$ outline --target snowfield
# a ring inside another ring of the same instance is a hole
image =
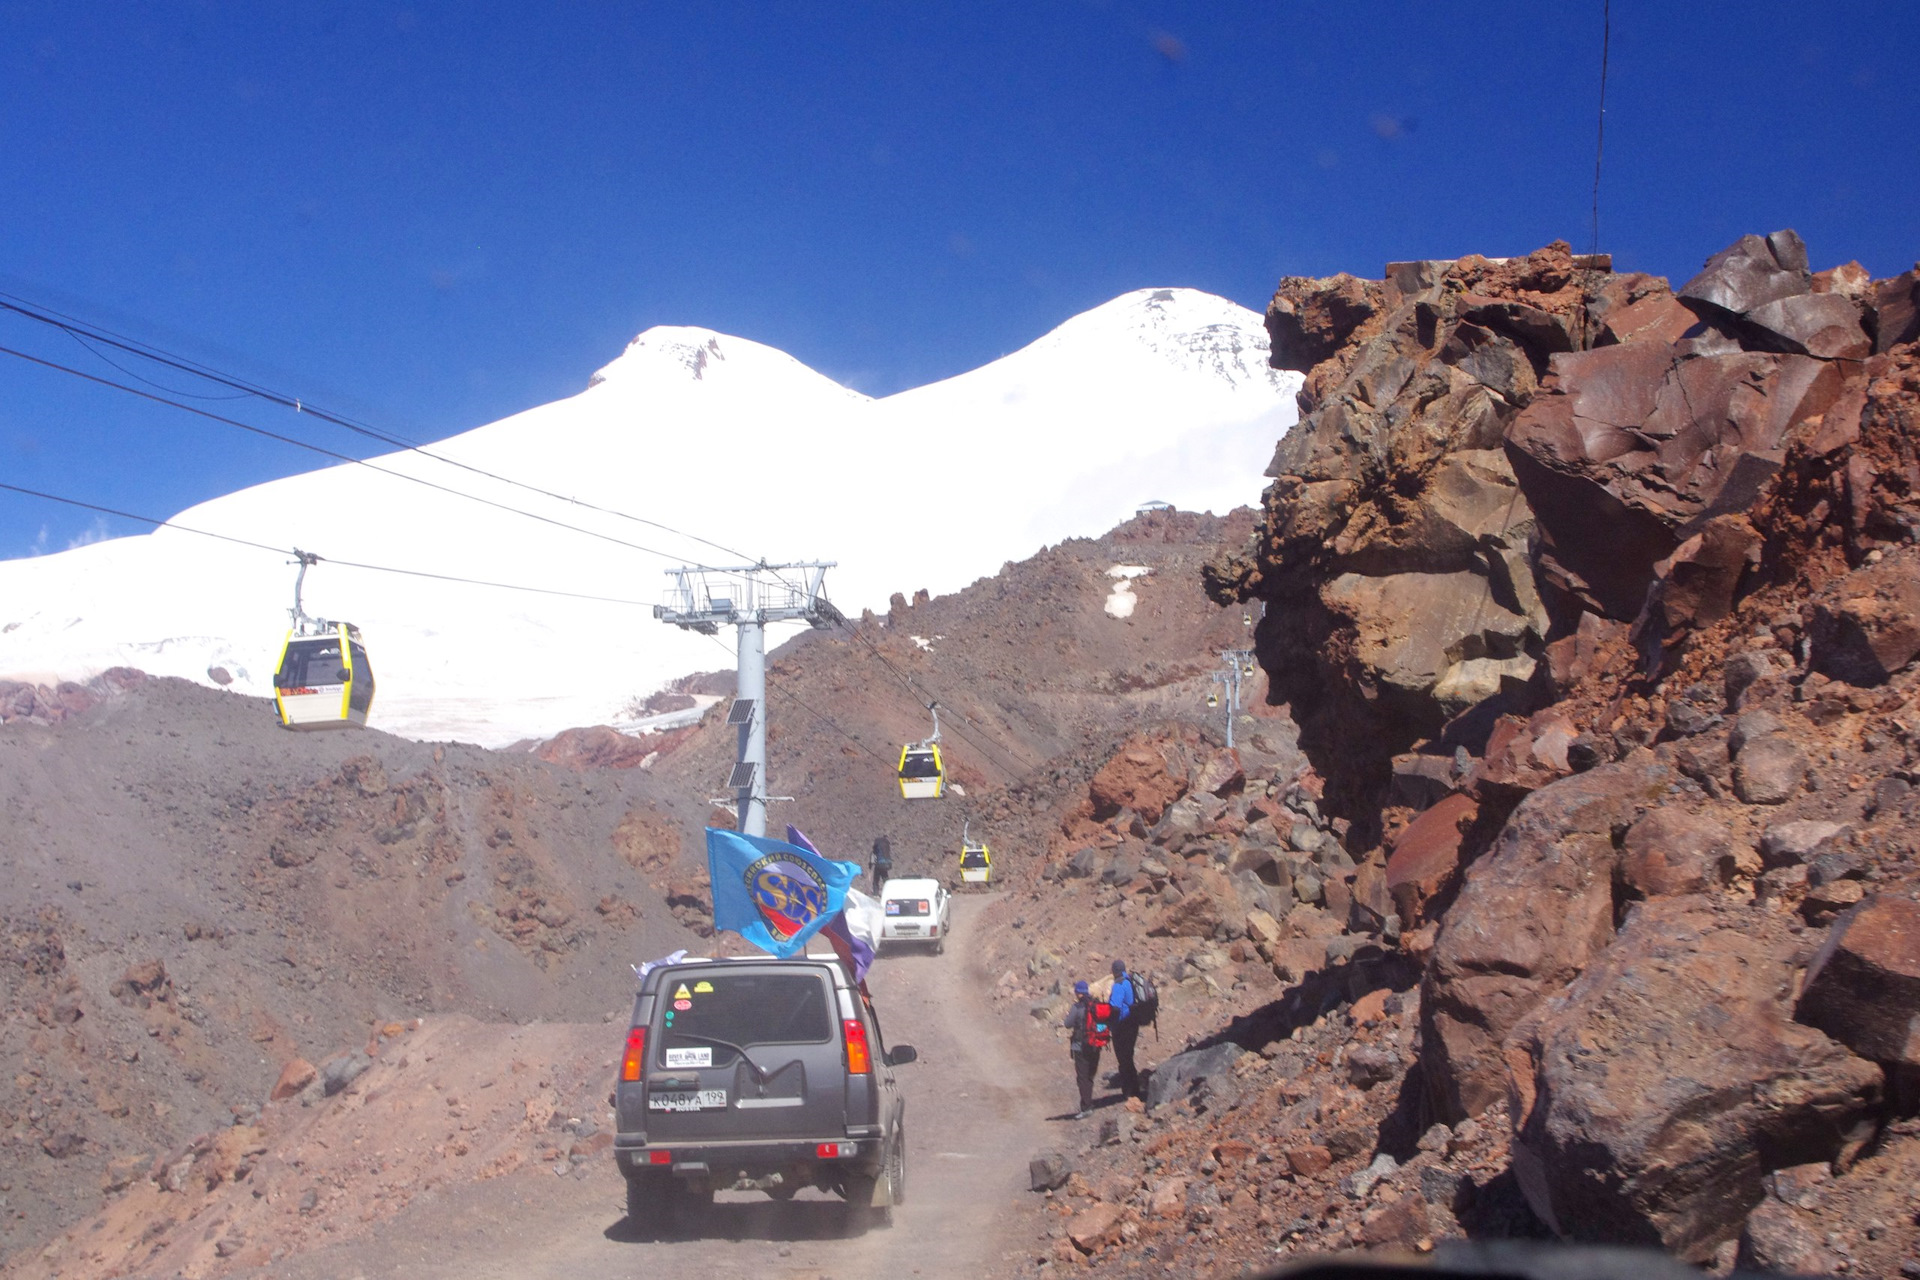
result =
[[[1186,289],[1135,291],[1070,320],[1026,348],[961,376],[877,400],[856,394],[771,347],[693,327],[654,327],[591,377],[587,390],[428,446],[436,453],[641,520],[542,497],[406,451],[368,460],[395,475],[344,464],[252,487],[179,513],[178,525],[324,556],[306,577],[306,611],[361,626],[379,683],[370,724],[405,736],[499,745],[581,724],[621,723],[625,707],[681,673],[732,666],[730,633],[705,638],[654,621],[649,606],[665,598],[668,567],[833,559],[826,592],[848,615],[885,610],[892,592],[949,592],[1066,537],[1098,535],[1150,499],[1216,513],[1258,500],[1274,445],[1294,421],[1299,375],[1269,370],[1261,317],[1222,298]],[[296,572],[284,557],[169,528],[41,557],[0,561],[0,679],[83,680],[114,664],[214,684],[218,668],[235,691],[268,697]],[[484,588],[327,562],[347,561],[613,598],[609,603]],[[592,537],[412,483],[416,477],[593,532]]]

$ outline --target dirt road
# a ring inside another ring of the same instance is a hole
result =
[[[1002,1025],[984,998],[990,984],[970,943],[985,897],[956,900],[956,927],[945,956],[888,952],[869,977],[891,1043],[916,1045],[920,1061],[899,1070],[907,1088],[909,1139],[908,1196],[889,1227],[854,1228],[838,1199],[807,1191],[784,1205],[748,1192],[721,1194],[699,1239],[640,1242],[623,1218],[623,1185],[610,1157],[590,1164],[582,1177],[530,1173],[443,1190],[350,1244],[280,1261],[270,1271],[291,1280],[349,1280],[357,1276],[503,1280],[547,1275],[729,1278],[850,1276],[984,1277],[1028,1268],[1043,1208],[1026,1188],[1026,1161],[1035,1149],[1070,1139],[1064,1124],[1050,1120],[1072,1088],[1064,1061],[1036,1058],[1035,1039]]]

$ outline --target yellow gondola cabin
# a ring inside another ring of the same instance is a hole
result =
[[[946,780],[943,761],[938,744],[934,742],[924,742],[903,747],[898,768],[898,781],[902,797],[907,799],[940,798],[945,794]]]
[[[276,705],[282,725],[290,730],[310,730],[364,728],[374,695],[374,675],[358,628],[340,622],[313,633],[289,631],[274,678]]]

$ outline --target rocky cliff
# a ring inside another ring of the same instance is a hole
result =
[[[1290,703],[1331,813],[1344,820],[1356,887],[1375,866],[1394,912],[1379,934],[1423,965],[1409,1092],[1424,1118],[1451,1124],[1506,1113],[1513,1175],[1541,1224],[1575,1238],[1661,1244],[1689,1258],[1823,1271],[1851,1266],[1849,1249],[1912,1251],[1911,1205],[1862,1213],[1861,1193],[1911,1157],[1920,925],[1913,837],[1920,612],[1920,269],[1877,281],[1855,263],[1814,273],[1796,233],[1743,236],[1679,288],[1552,245],[1520,259],[1393,263],[1382,280],[1287,278],[1267,313],[1275,365],[1305,371],[1301,424],[1278,445],[1255,539],[1205,569],[1216,600],[1265,602],[1256,645],[1275,700]]]

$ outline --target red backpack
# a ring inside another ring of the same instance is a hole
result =
[[[1102,1048],[1111,1044],[1112,1036],[1113,1008],[1107,1001],[1091,1000],[1087,1003],[1086,1044],[1092,1048]]]

